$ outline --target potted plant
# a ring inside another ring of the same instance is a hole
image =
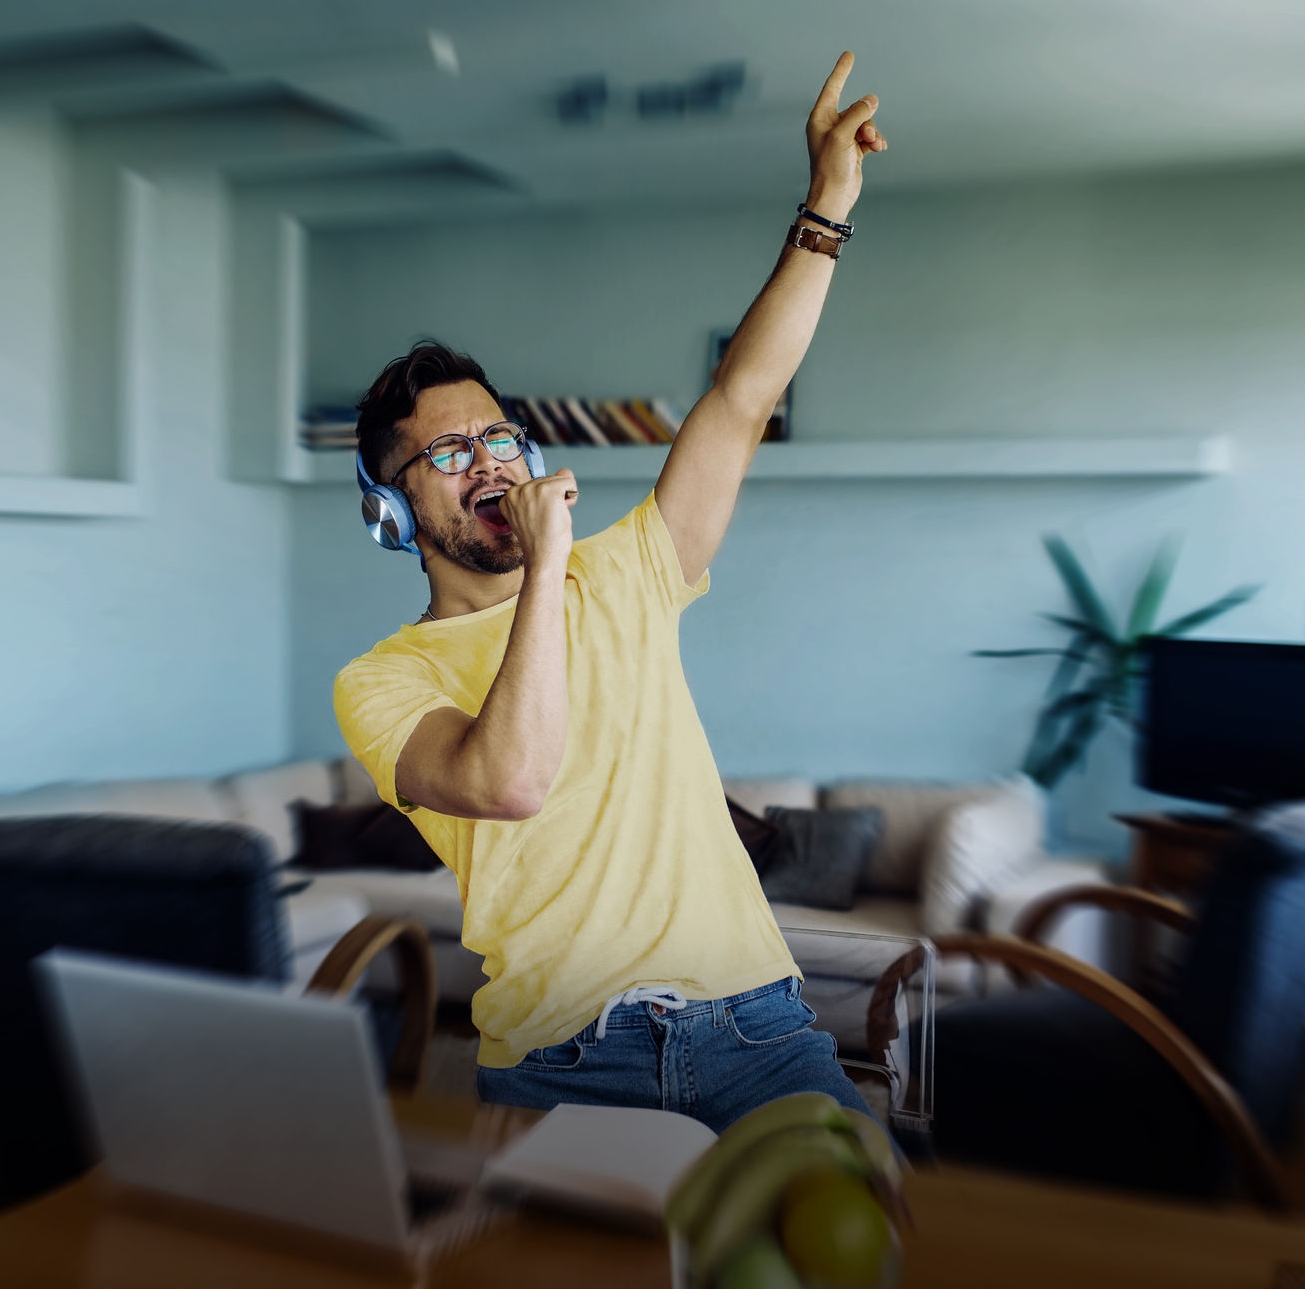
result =
[[[1046,691],[1021,770],[1049,790],[1079,761],[1106,720],[1114,719],[1131,729],[1135,722],[1141,644],[1146,635],[1182,636],[1251,599],[1262,586],[1243,585],[1204,606],[1156,627],[1160,608],[1177,560],[1179,541],[1172,537],[1161,543],[1134,597],[1121,630],[1074,553],[1061,535],[1045,535],[1043,543],[1065,586],[1077,615],[1042,614],[1070,634],[1063,647],[974,651],[977,657],[1057,657],[1059,661]]]

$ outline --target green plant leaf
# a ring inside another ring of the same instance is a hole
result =
[[[1263,584],[1251,585],[1247,584],[1236,588],[1221,598],[1203,607],[1170,622],[1154,633],[1161,636],[1170,637],[1180,636],[1212,620],[1250,600],[1263,588]]]
[[[1126,639],[1132,641],[1152,630],[1162,601],[1171,579],[1181,545],[1181,539],[1176,535],[1172,535],[1163,541],[1157,549],[1149,569],[1138,589],[1131,608],[1125,632]]]
[[[1043,538],[1044,545],[1071,597],[1083,618],[1100,633],[1113,640],[1117,637],[1115,624],[1096,591],[1081,564],[1064,539],[1057,534],[1048,534]]]
[[[1044,698],[1044,702],[1058,698],[1069,690],[1083,665],[1091,657],[1091,651],[1083,646],[1087,643],[1081,634],[1073,638],[1070,643],[1062,652],[1063,656],[1048,685]]]
[[[1028,649],[996,650],[975,650],[971,652],[971,656],[978,657],[1005,658],[1039,656],[1061,656],[1066,650],[1049,648],[1030,648]]]
[[[1039,715],[1022,767],[1025,772],[1041,784],[1044,767],[1053,760],[1057,749],[1063,742],[1062,728],[1067,720],[1076,721],[1082,719],[1082,712],[1099,710],[1102,700],[1102,679],[1098,678],[1093,680],[1083,689],[1057,697],[1046,703]]]
[[[1042,618],[1073,632],[1085,635],[1100,644],[1112,647],[1117,643],[1116,637],[1105,632],[1085,621],[1056,614],[1048,613],[1041,613]]]
[[[1067,735],[1040,765],[1041,777],[1033,776],[1046,788],[1053,789],[1060,780],[1081,758],[1100,727],[1102,718],[1099,706],[1093,706],[1084,709],[1073,723]]]

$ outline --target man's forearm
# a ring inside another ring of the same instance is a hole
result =
[[[733,415],[761,430],[795,373],[810,344],[823,309],[836,263],[827,255],[785,245],[772,274],[744,316],[731,341],[715,379],[713,390],[726,401]],[[827,216],[838,220],[844,212]]]
[[[565,564],[532,569],[523,582],[503,662],[474,723],[468,728],[460,753],[472,778],[481,782],[500,782],[504,794],[501,804],[517,818],[537,814],[562,762],[568,727],[564,604]]]

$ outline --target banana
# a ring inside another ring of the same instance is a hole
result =
[[[709,1284],[719,1268],[741,1245],[768,1226],[788,1182],[798,1174],[814,1168],[836,1166],[864,1176],[867,1165],[862,1151],[846,1133],[823,1126],[806,1125],[773,1131],[736,1156],[711,1209],[691,1239],[694,1272]]]
[[[850,1131],[864,1155],[868,1165],[867,1174],[878,1199],[895,1223],[915,1224],[903,1197],[903,1170],[900,1153],[887,1132],[877,1120],[868,1115],[845,1108],[844,1113],[849,1121]]]
[[[811,1092],[792,1094],[769,1102],[748,1113],[727,1128],[684,1178],[679,1181],[669,1198],[666,1210],[667,1225],[690,1237],[713,1211],[721,1184],[736,1160],[756,1143],[774,1133],[797,1127],[835,1128],[847,1132],[856,1130],[849,1113],[826,1093]]]

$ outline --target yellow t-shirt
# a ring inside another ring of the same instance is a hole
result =
[[[403,746],[425,713],[447,704],[477,716],[503,659],[517,598],[474,614],[403,628],[343,669],[336,681],[334,706],[346,741],[371,774],[383,799],[406,809],[433,849],[456,872],[463,911],[463,944],[484,956],[488,981],[472,999],[483,1066],[509,1068],[533,1048],[563,1042],[597,1017],[607,999],[636,985],[668,985],[692,1000],[724,997],[798,973],[732,823],[719,776],[681,668],[678,633],[680,611],[707,589],[707,573],[693,589],[685,584],[670,535],[652,495],[617,524],[572,546],[565,582],[569,734],[560,768],[539,815],[520,821],[477,821],[438,814],[397,798],[393,771]]]

